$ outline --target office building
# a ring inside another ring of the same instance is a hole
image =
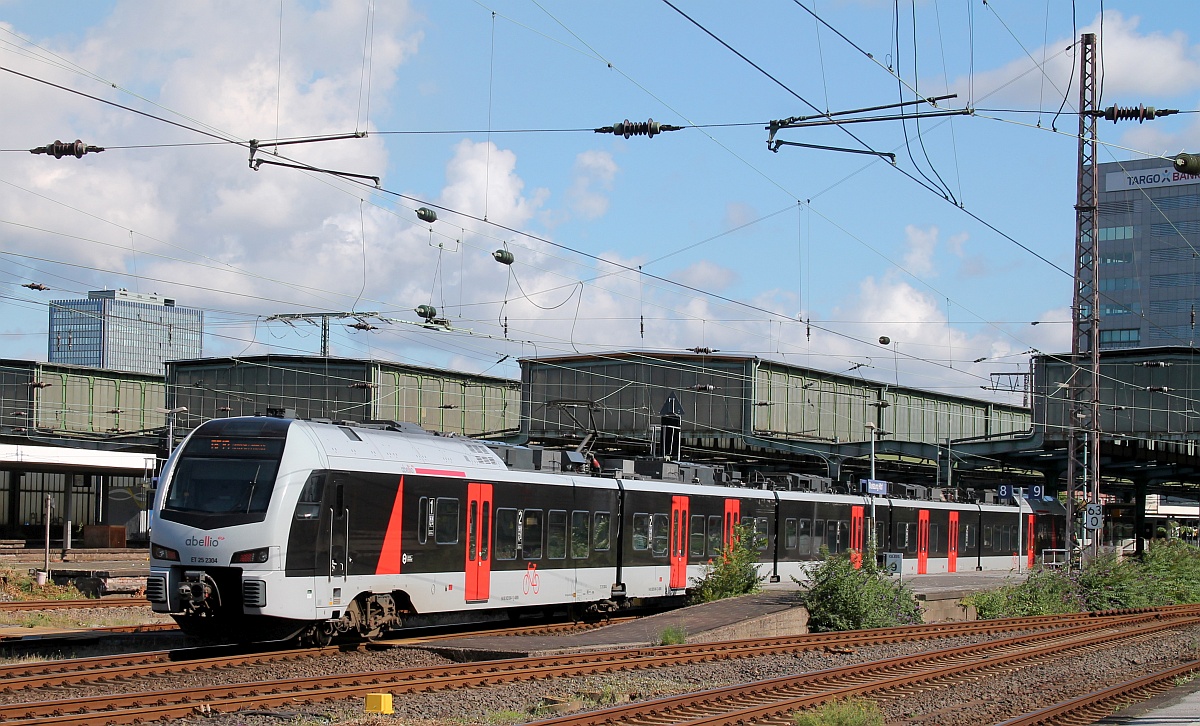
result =
[[[1159,159],[1143,159],[1097,165],[1099,191],[1096,248],[1098,253],[1100,308],[1099,346],[1102,350],[1151,346],[1193,346],[1198,342],[1196,311],[1200,304],[1200,177],[1176,173],[1170,161]]]
[[[196,358],[202,355],[202,314],[200,310],[177,307],[174,300],[154,294],[132,293],[126,290],[89,291],[87,299],[51,301],[49,312],[48,362],[157,375],[165,375],[164,363],[169,360]]]

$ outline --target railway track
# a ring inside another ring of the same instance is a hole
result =
[[[1200,624],[1199,615],[1162,618],[1118,618],[1107,624],[1093,623],[1067,628],[1059,632],[1010,638],[1003,641],[906,656],[659,699],[540,721],[539,726],[630,726],[680,724],[719,726],[740,724],[789,725],[796,712],[832,701],[863,697],[878,701],[905,697],[916,689],[945,689],[963,681],[999,677],[1014,670],[1124,640],[1150,638],[1167,629]],[[1026,725],[1051,723],[1086,724],[1112,712],[1111,706],[1131,690],[1160,688],[1171,678],[1200,669],[1200,660],[1152,679],[1138,679],[1127,690],[1113,689],[1099,697],[1092,697],[1006,723]],[[1076,719],[1049,720],[1050,715],[1073,713]]]
[[[1131,704],[1146,700],[1166,692],[1177,686],[1181,679],[1190,679],[1200,672],[1200,660],[1192,660],[1175,667],[1160,671],[1138,678],[1005,721],[997,726],[1034,726],[1038,725],[1079,726],[1093,723]]]
[[[874,664],[885,676],[871,675],[875,681],[905,677],[916,683],[930,681],[967,668],[972,671],[1035,657],[1027,652],[1036,647],[1085,648],[1091,643],[1111,641],[1121,629],[1143,624],[1156,630],[1200,621],[1200,613],[1179,611],[1170,613],[1138,612],[1086,618],[1030,618],[1011,621],[962,623],[780,638],[756,639],[671,647],[609,651],[352,674],[206,686],[179,690],[142,692],[0,705],[0,719],[5,724],[121,724],[191,715],[197,712],[209,714],[352,698],[382,690],[395,694],[490,685],[522,680],[593,675],[601,673],[797,651],[1016,630],[1037,630],[1001,641],[910,658],[912,673],[897,675],[901,658]],[[107,673],[55,674],[55,685],[123,678],[139,673],[163,675],[162,661],[113,666]],[[837,669],[839,678],[851,677],[851,669]],[[26,676],[13,675],[11,683],[16,688]],[[216,659],[206,667],[224,667]],[[0,689],[7,681],[0,670]],[[854,666],[871,673],[869,666]],[[195,662],[181,666],[196,668]]]
[[[127,607],[150,607],[150,602],[142,598],[113,598],[103,599],[89,598],[74,600],[39,600],[17,601],[0,601],[0,612],[9,611],[80,609]]]
[[[167,672],[193,672],[207,668],[227,668],[257,662],[271,662],[272,652],[260,653],[263,657],[256,661],[253,654],[240,652],[229,656],[203,656],[219,648],[195,648],[92,657],[0,666],[0,691],[10,692],[47,686],[65,686],[108,681],[126,681]],[[1049,629],[1074,620],[1075,616],[1051,616],[993,621],[975,621],[820,634],[779,638],[732,641],[715,644],[677,647],[686,650],[695,650],[709,658],[714,649],[729,653],[724,657],[750,657],[764,653],[810,650],[833,650],[914,640],[997,633],[1023,629]],[[528,626],[495,631],[481,631],[486,635],[536,635],[593,629],[566,624]],[[406,647],[446,639],[460,638],[470,634],[456,633],[370,642],[359,646],[379,649]],[[336,647],[280,650],[277,655],[292,654],[299,658],[322,655],[348,649]]]

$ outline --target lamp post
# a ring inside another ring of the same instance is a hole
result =
[[[877,427],[874,423],[869,422],[864,425],[869,432],[871,442],[870,445],[870,476],[871,484],[868,486],[874,486],[874,482],[876,478],[875,455],[875,443]],[[868,492],[868,496],[870,504],[870,515],[869,546],[872,553],[876,551],[878,544],[876,541],[876,518],[874,496]]]
[[[170,409],[157,409],[161,412],[165,413],[168,417],[168,433],[167,437],[168,449],[168,459],[173,452],[174,446],[174,433],[175,415],[179,413],[185,413],[189,410],[185,407],[177,407]]]
[[[875,451],[875,443],[877,427],[876,424],[868,422],[864,427],[870,431],[870,478],[873,482],[876,478]]]

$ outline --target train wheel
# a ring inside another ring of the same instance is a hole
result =
[[[377,638],[382,634],[383,630],[382,626],[370,627],[371,619],[367,611],[371,606],[360,600],[355,600],[350,606],[350,610],[354,616],[354,620],[358,625],[358,635],[365,640],[372,640]]]
[[[333,634],[331,629],[325,627],[320,623],[314,623],[306,628],[299,636],[299,644],[305,647],[323,647],[327,646],[331,643]]]

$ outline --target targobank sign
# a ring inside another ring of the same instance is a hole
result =
[[[1200,183],[1200,176],[1180,173],[1170,166],[1164,168],[1133,171],[1126,171],[1110,172],[1105,175],[1105,191],[1109,192],[1141,188]]]

